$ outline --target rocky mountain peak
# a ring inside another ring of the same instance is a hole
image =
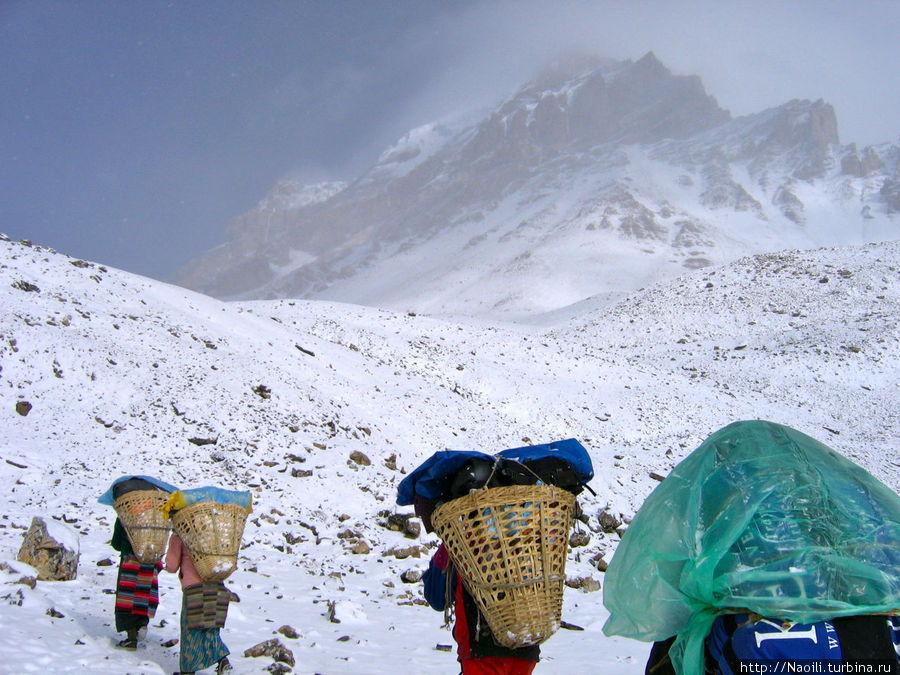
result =
[[[430,311],[525,313],[542,311],[598,293],[635,288],[658,277],[780,247],[848,243],[898,233],[890,215],[900,209],[900,150],[893,146],[862,149],[840,147],[835,109],[825,101],[797,100],[751,115],[734,118],[716,102],[696,76],[674,75],[651,51],[636,61],[582,60],[556,64],[474,123],[435,122],[410,131],[363,175],[346,185],[305,186],[288,180],[278,184],[257,207],[229,224],[228,241],[180,270],[177,283],[225,298],[312,297]],[[535,284],[521,281],[523,269],[543,283],[566,289],[536,302]]]
[[[824,176],[831,146],[839,143],[837,119],[833,107],[821,99],[814,102],[794,100],[775,109],[768,136],[758,148],[763,155],[790,154],[795,165],[793,169],[795,177],[802,179],[810,179]]]
[[[468,160],[489,153],[510,158],[538,161],[548,152],[581,151],[601,143],[651,143],[664,138],[681,138],[719,125],[731,119],[729,113],[719,107],[714,98],[706,93],[699,78],[695,76],[674,76],[651,52],[635,62],[606,63],[574,75],[568,68],[551,71],[524,87],[483,122],[469,145]]]
[[[842,173],[856,177],[863,178],[873,173],[882,170],[886,164],[876,149],[870,146],[865,148],[860,152],[857,148],[855,143],[852,143],[848,146],[846,154],[841,158],[841,167]]]

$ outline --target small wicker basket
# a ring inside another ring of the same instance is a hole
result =
[[[207,501],[202,501],[172,512],[173,529],[182,540],[201,578],[205,581],[223,581],[236,569],[238,553],[248,512],[246,508],[238,504]]]
[[[572,493],[557,487],[545,485],[519,485],[478,490],[439,506],[432,515],[432,524],[447,548],[450,558],[485,618],[498,644],[511,648],[540,644],[551,636],[560,626],[569,533],[572,524],[575,498]]]
[[[154,564],[160,561],[165,551],[171,526],[163,517],[162,508],[170,496],[164,491],[156,489],[152,490],[135,490],[122,494],[113,501],[117,515],[123,526],[136,556],[142,564]]]

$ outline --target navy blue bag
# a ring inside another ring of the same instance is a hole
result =
[[[865,672],[898,673],[897,645],[900,641],[900,621],[897,617],[881,615],[867,615],[838,618],[809,624],[784,623],[748,614],[729,614],[717,617],[706,642],[708,665],[715,668],[714,672],[724,675],[737,675],[748,672]]]
[[[593,476],[593,465],[586,450],[576,439],[566,439],[550,443],[503,450],[494,455],[476,451],[442,451],[436,452],[405,478],[398,486],[397,504],[401,506],[413,504],[416,496],[441,501],[457,497],[465,493],[464,479],[470,477],[473,487],[482,487],[476,484],[486,473],[504,485],[523,484],[533,484],[538,477],[545,483],[556,485],[577,493]],[[461,476],[456,485],[452,483]]]

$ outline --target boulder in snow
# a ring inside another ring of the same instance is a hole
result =
[[[40,517],[34,517],[16,559],[32,566],[38,571],[38,580],[50,580],[57,581],[72,580],[76,578],[79,555],[78,536],[67,527],[53,521],[49,523]]]

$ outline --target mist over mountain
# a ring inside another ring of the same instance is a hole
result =
[[[519,319],[556,311],[595,296],[617,297],[658,280],[755,253],[824,245],[856,244],[900,237],[900,147],[886,144],[862,148],[840,142],[835,112],[828,102],[799,100],[735,119],[706,91],[698,77],[673,75],[651,52],[636,61],[590,60],[551,69],[490,111],[435,122],[409,131],[364,174],[346,183],[307,185],[285,179],[256,208],[235,218],[227,227],[227,241],[179,270],[176,283],[223,299],[302,298],[327,299],[403,310]]]

